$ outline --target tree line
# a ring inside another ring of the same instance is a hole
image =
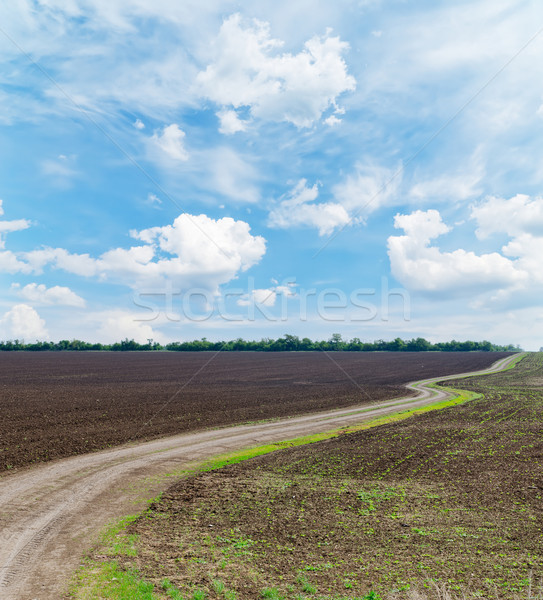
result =
[[[56,342],[38,341],[29,344],[19,340],[0,341],[0,351],[182,351],[261,351],[266,352],[289,351],[360,351],[364,352],[381,351],[464,351],[509,352],[521,351],[520,346],[494,344],[488,341],[456,341],[432,343],[421,337],[405,340],[398,338],[391,341],[380,340],[365,342],[356,337],[350,340],[344,340],[340,334],[333,334],[329,340],[314,341],[306,337],[302,338],[287,334],[277,339],[265,338],[257,341],[245,340],[241,338],[234,340],[213,342],[206,339],[171,343],[162,345],[151,339],[144,343],[139,343],[132,339],[127,339],[112,344],[90,343],[79,340],[63,340]]]

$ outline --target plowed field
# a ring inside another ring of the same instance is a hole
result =
[[[281,451],[179,481],[125,531],[132,555],[120,558],[125,568],[137,568],[142,577],[154,583],[158,599],[163,589],[180,589],[179,597],[189,598],[200,589],[210,600],[226,597],[219,584],[238,600],[258,598],[361,599],[373,589],[383,598],[487,598],[508,600],[542,598],[543,559],[543,354],[529,354],[514,369],[497,374],[449,382],[445,385],[479,391],[484,397],[455,407],[423,414],[397,423]]]
[[[409,381],[485,368],[507,354],[503,353],[242,353],[0,353],[0,472],[47,460],[79,454],[128,442],[212,427],[376,402],[408,394],[402,386]]]

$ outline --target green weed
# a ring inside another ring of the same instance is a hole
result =
[[[121,571],[115,561],[91,565],[93,567],[84,573],[79,583],[84,583],[85,585],[75,590],[73,597],[79,600],[85,600],[91,598],[95,600],[159,600],[159,596],[155,595],[153,585],[140,579],[136,572]]]
[[[183,597],[178,589],[166,578],[162,581],[161,585],[162,589],[166,592],[167,596],[173,600],[183,600]]]
[[[284,597],[282,596],[277,588],[265,588],[261,593],[261,597],[268,600],[284,600]]]

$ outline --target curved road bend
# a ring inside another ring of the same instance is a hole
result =
[[[449,396],[446,391],[427,388],[428,384],[470,375],[496,372],[505,368],[518,354],[499,361],[484,371],[433,378],[406,385],[418,394],[413,397],[396,399],[374,405],[348,408],[260,423],[190,433],[68,458],[41,465],[0,479],[0,599],[5,600],[49,600],[61,598],[71,575],[78,567],[82,557],[108,522],[145,509],[147,499],[154,497],[171,483],[166,475],[218,454],[352,425],[402,410],[426,405]]]

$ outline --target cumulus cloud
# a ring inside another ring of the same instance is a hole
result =
[[[472,208],[471,217],[477,221],[478,227],[476,233],[480,239],[484,239],[495,233],[505,233],[512,237],[528,233],[539,235],[543,235],[543,197],[531,199],[528,195],[519,194],[509,199],[490,197]]]
[[[248,294],[244,294],[236,303],[240,306],[247,306],[254,304],[269,307],[274,307],[279,296],[283,296],[287,298],[296,296],[295,287],[294,282],[286,285],[276,285],[270,288],[254,289]]]
[[[226,135],[230,135],[242,131],[246,131],[248,123],[240,119],[236,111],[232,110],[225,110],[227,109],[217,112],[217,116],[220,121],[219,133],[220,132]]]
[[[443,221],[438,211],[434,210],[422,211],[418,210],[408,215],[395,215],[394,227],[404,230],[405,235],[388,237],[388,251],[393,275],[411,290],[457,295],[478,293],[490,290],[515,289],[525,288],[533,278],[537,276],[537,272],[531,269],[526,261],[511,260],[502,254],[495,252],[478,255],[473,252],[460,249],[449,252],[442,252],[438,247],[431,245],[433,240],[451,230]],[[504,249],[504,254],[517,257],[522,250],[510,244],[509,250]]]
[[[402,228],[407,235],[423,245],[427,244],[432,240],[450,231],[450,228],[442,221],[441,216],[437,210],[433,210],[423,211],[419,210],[407,215],[396,215],[394,219],[394,224],[395,228]]]
[[[31,283],[21,288],[19,284],[13,284],[12,289],[17,295],[28,302],[44,305],[60,305],[78,307],[85,307],[85,300],[67,287],[55,286],[48,288],[43,284]]]
[[[215,221],[205,215],[192,216],[185,213],[176,218],[172,225],[130,232],[133,238],[144,243],[128,248],[114,248],[95,258],[87,254],[73,254],[62,248],[47,248],[19,254],[16,266],[22,265],[27,272],[39,273],[48,266],[86,277],[95,277],[103,281],[111,281],[135,288],[161,287],[168,278],[181,288],[199,287],[216,292],[219,286],[231,280],[261,260],[266,250],[266,241],[260,236],[252,236],[248,223],[227,217]]]
[[[27,341],[41,340],[45,340],[49,338],[49,334],[47,330],[45,322],[39,315],[34,308],[25,304],[18,304],[4,314],[0,321],[0,339],[6,340],[11,339],[18,339]]]
[[[256,20],[245,26],[240,15],[236,13],[225,20],[214,43],[215,60],[197,75],[197,85],[201,94],[219,105],[233,109],[248,107],[253,117],[279,122],[287,121],[301,128],[312,126],[343,92],[355,90],[355,79],[347,73],[347,67],[342,56],[349,46],[338,37],[332,37],[330,30],[322,37],[314,37],[306,42],[303,50],[297,54],[279,53],[284,42],[271,38],[269,24]]]
[[[502,248],[503,254],[510,257],[515,258],[519,269],[530,275],[531,282],[538,284],[543,283],[543,272],[541,265],[543,254],[543,237],[531,235],[527,233],[517,236]]]
[[[358,163],[354,172],[346,176],[342,182],[335,185],[332,189],[334,201],[317,202],[319,191],[318,184],[308,187],[306,179],[302,179],[270,210],[268,222],[271,227],[280,228],[291,228],[305,226],[317,228],[320,236],[329,235],[337,228],[343,227],[349,224],[364,223],[367,216],[381,206],[392,203],[396,196],[401,177],[390,169]]]
[[[324,120],[325,124],[326,124],[332,127],[341,123],[342,120],[338,118],[334,115],[331,115]]]
[[[513,258],[517,268],[529,276],[530,288],[538,294],[538,285],[543,283],[543,271],[541,267],[541,258],[543,254],[543,197],[531,198],[525,195],[519,194],[509,199],[490,197],[472,208],[471,217],[476,221],[478,226],[476,234],[481,240],[497,233],[506,234],[511,240],[502,247],[502,255]]]
[[[2,273],[15,274],[17,273],[30,274],[38,271],[33,266],[24,260],[20,260],[16,254],[10,251],[0,251],[0,272]]]
[[[160,131],[154,133],[151,139],[155,146],[172,160],[184,162],[189,159],[189,154],[184,146],[185,133],[180,129],[178,125],[175,123],[165,127]]]
[[[318,229],[320,235],[330,234],[337,227],[345,225],[350,221],[349,214],[341,204],[330,202],[315,203],[319,193],[317,184],[307,188],[307,179],[301,179],[297,184],[269,213],[268,223],[271,227],[280,228],[288,228],[304,226],[314,227]]]
[[[236,303],[240,306],[248,306],[252,303],[268,307],[271,307],[275,305],[277,297],[277,292],[273,289],[265,289],[256,289],[252,290],[251,295],[247,294],[241,297]]]

